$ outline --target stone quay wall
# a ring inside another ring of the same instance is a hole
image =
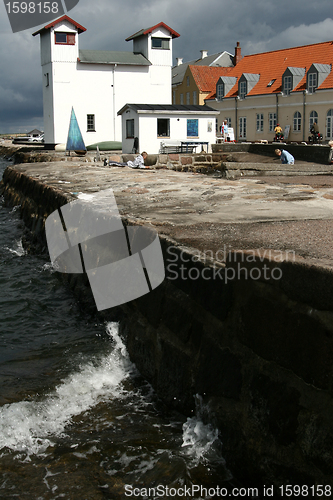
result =
[[[120,328],[132,360],[166,403],[187,415],[193,415],[199,400],[202,418],[218,428],[227,465],[250,486],[266,484],[333,485],[333,273],[331,268],[300,261],[292,254],[271,251],[263,254],[243,251],[219,255],[200,255],[194,248],[187,248],[168,238],[160,236],[167,276],[162,285],[149,294],[119,308],[105,311],[102,317],[107,320],[120,319]],[[9,167],[5,171],[1,190],[8,205],[20,205],[22,217],[27,227],[26,246],[39,251],[46,251],[44,221],[52,211],[75,199]],[[86,278],[82,275],[61,275],[68,282],[83,304],[94,312],[94,304]],[[125,224],[133,223],[127,218]]]
[[[169,169],[178,171],[199,173],[231,179],[236,179],[242,177],[271,176],[333,175],[333,166],[331,162],[332,149],[328,146],[287,145],[275,144],[225,143],[212,145],[213,153],[174,153],[154,155],[150,153],[146,161],[147,166],[156,169]],[[78,160],[78,156],[73,152],[71,156],[63,152],[49,151],[44,151],[40,148],[26,147],[8,149],[0,147],[0,153],[10,157],[14,163],[24,163],[62,161],[70,162]],[[129,160],[133,160],[136,155],[111,152],[102,152],[98,154],[94,151],[89,151],[79,160],[86,163],[94,163],[106,160],[126,163]],[[274,151],[277,146],[284,147],[293,154],[298,161],[295,165],[282,165],[275,155]],[[245,159],[244,154],[249,153],[257,155],[254,163],[249,154]],[[257,161],[259,154],[266,158],[263,162]],[[272,156],[272,162],[267,162],[268,156]]]

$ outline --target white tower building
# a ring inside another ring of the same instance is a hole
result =
[[[71,110],[73,106],[86,145],[104,141],[121,141],[121,117],[116,114],[126,103],[159,104],[171,104],[172,40],[180,35],[162,22],[150,28],[141,30],[125,40],[133,42],[133,52],[80,50],[78,35],[86,31],[84,27],[65,15],[49,24],[32,35],[40,34],[41,58],[43,81],[43,102],[45,143],[66,143]]]

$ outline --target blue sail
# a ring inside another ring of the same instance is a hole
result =
[[[66,148],[67,151],[82,151],[86,149],[78,123],[76,117],[73,107],[72,106],[70,122],[67,141]]]

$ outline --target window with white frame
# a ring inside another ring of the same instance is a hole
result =
[[[220,102],[223,99],[224,95],[224,84],[222,83],[217,85],[217,98]]]
[[[277,117],[276,113],[269,113],[269,132],[274,132],[274,130],[277,124]]]
[[[231,117],[226,117],[225,120],[227,120],[227,126],[229,127],[233,126],[231,124]]]
[[[93,114],[87,114],[87,132],[95,132],[95,115]]]
[[[197,105],[198,101],[197,103],[197,91],[193,91],[193,105]]]
[[[318,113],[315,111],[311,111],[309,118],[309,131],[310,131],[312,126],[315,121],[318,123]]]
[[[239,96],[241,99],[245,98],[247,91],[247,81],[241,81],[239,85]]]
[[[180,95],[180,104],[183,105],[184,103],[184,95],[182,92]]]
[[[186,104],[189,105],[190,103],[190,92],[186,92]]]
[[[328,139],[332,139],[333,137],[333,109],[329,109],[326,116],[326,138]]]
[[[292,76],[288,75],[289,76],[284,76],[283,83],[283,93],[287,95],[289,95],[292,89]]]
[[[308,91],[311,93],[315,92],[315,91],[317,87],[317,74],[315,71],[314,73],[310,73],[308,76]]]
[[[294,114],[293,121],[293,130],[296,131],[301,131],[301,113],[298,111],[297,110]]]
[[[264,126],[264,117],[263,113],[257,113],[256,116],[256,131],[259,132],[263,132]]]

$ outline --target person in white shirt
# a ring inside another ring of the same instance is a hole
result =
[[[140,154],[132,161],[125,162],[125,163],[121,162],[117,162],[112,160],[108,161],[106,158],[104,161],[104,165],[107,166],[107,165],[112,166],[117,166],[121,167],[128,166],[132,168],[141,168],[139,169],[150,168],[147,166],[145,166],[144,162],[148,155],[145,151]]]

